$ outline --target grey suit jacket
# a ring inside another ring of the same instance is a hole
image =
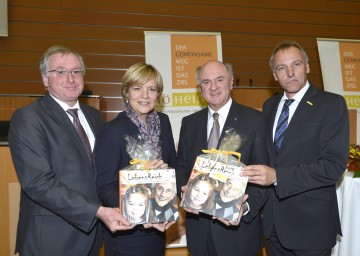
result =
[[[187,214],[186,225],[187,241],[189,249],[192,255],[204,255],[207,233],[211,231],[218,256],[225,255],[255,255],[263,245],[261,222],[260,215],[255,213],[254,208],[254,219],[251,224],[241,221],[240,225],[236,227],[227,227],[217,221],[213,221],[209,215],[202,214],[198,215],[191,214]],[[186,185],[197,156],[203,154],[202,149],[207,149],[207,127],[208,107],[191,115],[184,117],[182,121],[177,157],[177,166],[176,173],[178,190],[176,191],[180,192],[182,186]],[[220,142],[224,135],[225,131],[231,128],[235,129],[245,140],[243,144],[237,151],[241,153],[241,161],[246,164],[266,163],[266,158],[264,145],[258,135],[259,124],[262,116],[260,112],[237,103],[233,101],[220,138]],[[246,192],[250,194],[249,200],[255,200],[263,198],[264,189],[249,185]]]
[[[272,132],[277,108],[282,95],[278,95],[271,98],[264,104],[263,111],[265,117],[266,137],[266,143],[270,159],[270,165],[276,169],[277,179],[277,186],[271,190],[270,197],[264,209],[264,226],[265,236],[269,237],[274,224],[279,239],[283,246],[292,249],[305,250],[326,249],[335,245],[336,234],[341,234],[335,184],[346,168],[349,144],[349,124],[347,107],[342,96],[318,90],[311,85],[297,108],[285,133],[281,148],[275,153],[272,137]]]
[[[16,244],[16,251],[23,255],[57,255],[62,256],[88,255],[94,243],[97,230],[97,221],[95,216],[100,204],[96,191],[95,178],[95,170],[88,158],[80,138],[66,113],[49,94],[33,103],[19,109],[13,114],[9,135],[9,143],[12,157],[21,186],[21,194],[20,211]],[[99,111],[87,105],[79,104],[85,116],[95,136],[102,123]]]

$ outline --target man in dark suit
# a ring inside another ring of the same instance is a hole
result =
[[[349,132],[348,111],[343,97],[338,95],[318,90],[308,82],[307,75],[310,71],[309,64],[309,59],[303,48],[297,42],[287,41],[279,44],[274,50],[270,60],[270,64],[275,80],[279,82],[284,90],[284,94],[274,96],[264,103],[263,110],[265,117],[266,145],[270,160],[270,167],[262,165],[249,166],[245,167],[244,175],[249,175],[249,181],[260,185],[273,186],[263,212],[265,236],[268,240],[269,255],[313,255],[319,256],[331,254],[331,248],[336,244],[336,235],[341,233],[335,184],[346,168],[349,144]],[[281,114],[285,100],[293,101],[288,108],[287,128],[283,133],[281,144],[275,142],[279,141],[278,119],[283,119]]]
[[[245,140],[237,151],[241,153],[241,161],[246,164],[255,163],[260,163],[262,159],[261,152],[255,150],[260,141],[256,139],[257,133],[257,128],[261,118],[261,112],[239,104],[231,99],[231,93],[233,82],[233,74],[231,65],[225,65],[221,62],[217,61],[209,61],[200,68],[197,69],[197,81],[203,96],[208,101],[208,107],[195,113],[183,118],[180,134],[177,157],[177,167],[176,171],[178,188],[177,191],[181,192],[181,188],[184,190],[197,156],[202,154],[202,150],[208,148],[208,138],[213,125],[213,119],[212,114],[215,112],[219,114],[220,138],[220,143],[225,133],[228,129],[235,129],[238,134]],[[224,220],[214,219],[211,216],[196,212],[192,212],[186,208],[186,228],[187,244],[190,252],[193,256],[216,255],[222,255],[226,256],[237,255],[242,255],[247,256],[256,255],[263,245],[263,241],[261,233],[261,220],[259,215],[249,224],[239,220],[235,223]],[[257,197],[250,195],[249,202]]]
[[[112,231],[132,228],[116,209],[101,206],[96,190],[95,179],[95,171],[91,151],[95,141],[94,137],[102,124],[102,120],[99,111],[89,106],[78,102],[78,97],[82,92],[84,85],[83,76],[85,72],[85,67],[81,55],[74,50],[61,46],[53,46],[45,52],[40,62],[40,69],[45,87],[49,93],[33,103],[19,109],[13,114],[9,135],[9,143],[12,157],[21,186],[20,210],[16,244],[16,251],[21,255],[52,256],[57,255],[62,256],[99,255],[102,239],[97,219],[101,219]],[[79,120],[87,141],[85,146],[72,122],[75,118],[66,111],[77,108]]]

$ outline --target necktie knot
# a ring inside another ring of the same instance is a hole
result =
[[[212,115],[214,120],[218,121],[219,115],[217,112],[214,112],[213,115]]]
[[[74,119],[78,119],[78,109],[76,108],[72,109],[68,109],[67,111]]]
[[[294,99],[286,99],[285,102],[284,106],[285,105],[287,107],[289,107],[294,101]]]

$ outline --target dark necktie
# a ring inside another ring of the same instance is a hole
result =
[[[219,118],[219,114],[215,112],[214,114],[213,112],[213,117],[214,121],[213,122],[213,126],[210,133],[208,141],[208,149],[215,148],[217,148],[218,140],[219,142],[220,132],[220,127],[218,119]]]
[[[277,152],[280,147],[283,139],[284,133],[288,125],[289,107],[294,101],[294,99],[286,99],[281,113],[277,124],[274,139],[274,143],[275,149]]]
[[[67,111],[73,118],[73,123],[81,139],[85,149],[91,162],[92,162],[92,152],[89,140],[83,127],[80,122],[78,115],[78,109],[68,109]]]

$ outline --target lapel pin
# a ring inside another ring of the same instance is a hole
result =
[[[313,105],[313,103],[308,101],[307,100],[307,104],[311,105],[312,107]]]

